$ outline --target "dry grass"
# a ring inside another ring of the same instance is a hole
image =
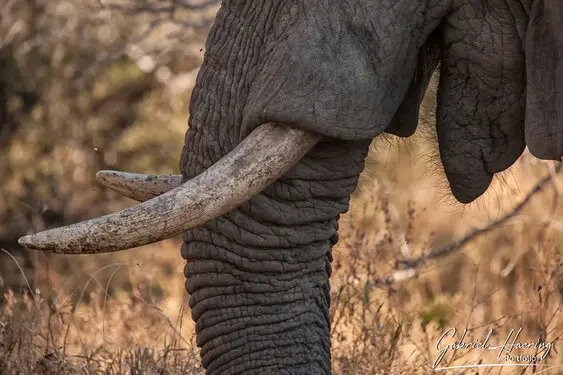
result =
[[[538,176],[549,173],[548,164],[528,162],[525,155],[517,166],[516,176],[523,194],[517,196],[497,190],[499,207],[473,206],[465,209],[436,203],[439,191],[424,189],[434,177],[418,178],[415,173],[418,163],[408,166],[390,159],[380,166],[373,155],[352,202],[351,211],[341,218],[341,240],[334,251],[334,272],[332,278],[332,319],[333,361],[336,374],[424,374],[433,372],[431,366],[437,357],[436,342],[446,328],[469,329],[466,342],[484,338],[491,327],[497,331],[492,340],[501,341],[511,329],[523,328],[520,342],[541,340],[555,345],[543,364],[562,367],[561,342],[563,327],[560,310],[563,297],[563,253],[560,247],[562,237],[557,188],[552,184],[536,194],[522,213],[513,218],[504,226],[476,239],[453,254],[432,262],[417,270],[417,277],[387,286],[374,286],[374,281],[395,271],[400,260],[413,257],[456,240],[472,226],[486,226],[489,221],[504,213],[531,188]],[[40,260],[39,286],[32,296],[20,297],[8,292],[0,318],[0,363],[2,373],[87,373],[136,374],[201,373],[191,319],[186,304],[178,241],[170,240],[160,244],[110,255],[90,257],[48,256]],[[495,363],[497,352],[474,351],[449,352],[443,363],[449,366],[479,363]],[[534,368],[507,368],[483,368],[479,374],[534,374]],[[387,178],[399,167],[412,176],[403,183],[391,183]],[[547,373],[562,373],[557,368]],[[475,373],[465,370],[457,373]]]
[[[460,239],[472,226],[484,227],[508,211],[516,197],[497,189],[499,207],[484,209],[482,203],[465,209],[435,202],[441,192],[427,189],[415,178],[405,185],[381,184],[376,177],[365,179],[350,213],[341,220],[342,241],[335,251],[335,274],[333,278],[333,342],[334,364],[337,374],[420,374],[433,373],[431,367],[438,355],[436,342],[448,328],[457,328],[457,341],[465,328],[469,331],[464,342],[483,341],[490,329],[496,330],[491,342],[501,345],[511,330],[523,329],[518,342],[549,342],[555,345],[543,364],[557,366],[547,373],[563,373],[563,358],[561,351],[563,332],[561,309],[563,298],[563,252],[561,248],[561,210],[557,205],[558,192],[548,183],[542,192],[536,193],[522,212],[509,220],[505,225],[471,241],[464,247],[449,255],[430,262],[413,272],[415,277],[388,286],[375,283],[400,269],[404,259],[411,259]],[[454,354],[451,349],[440,365],[456,366],[480,363],[508,363],[496,358],[500,351],[460,350]],[[549,173],[546,163],[534,165],[535,173],[529,171],[517,173],[523,192],[530,191],[540,172]],[[522,374],[542,371],[531,366],[526,368],[481,368],[479,374]],[[517,354],[538,354],[531,350],[521,350]],[[470,368],[456,373],[475,373]],[[516,168],[525,169],[525,159]],[[443,340],[450,345],[454,340]]]
[[[201,373],[198,355],[193,340],[193,325],[184,308],[182,262],[170,255],[177,252],[178,242],[166,241],[161,244],[115,256],[103,256],[93,260],[83,256],[79,260],[57,257],[43,260],[40,271],[45,273],[37,276],[43,286],[23,296],[18,296],[11,292],[5,293],[5,302],[0,315],[0,372],[4,374],[35,373],[55,373],[76,374],[80,373],[139,374]]]

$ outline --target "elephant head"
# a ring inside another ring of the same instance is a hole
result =
[[[19,243],[30,248],[66,253],[96,253],[135,247],[185,232],[181,253],[188,261],[185,267],[186,284],[203,364],[209,374],[272,373],[330,373],[329,279],[331,272],[331,248],[338,240],[338,217],[347,210],[372,139],[384,131],[405,137],[416,130],[420,103],[433,73],[439,66],[440,76],[437,103],[437,130],[441,159],[454,196],[461,202],[472,202],[486,190],[494,174],[511,166],[527,145],[538,158],[559,160],[563,151],[563,5],[560,0],[424,0],[298,0],[224,0],[207,40],[205,57],[190,102],[190,119],[180,163],[182,176],[165,177],[103,172],[98,175],[103,183],[144,203],[103,217],[21,238]]]

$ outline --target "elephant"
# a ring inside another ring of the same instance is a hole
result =
[[[330,301],[331,250],[338,240],[338,219],[347,210],[372,140],[384,132],[407,138],[416,131],[420,105],[433,73],[439,71],[436,118],[439,154],[453,195],[462,205],[473,201],[486,191],[494,174],[509,168],[526,148],[538,159],[559,160],[563,154],[563,3],[559,0],[340,0],[223,0],[207,39],[205,55],[190,100],[190,115],[180,162],[181,176],[157,176],[101,170],[97,178],[105,185],[142,202],[137,205],[102,217],[22,237],[18,243],[29,248],[64,253],[98,253],[127,249],[184,233],[181,255],[187,260],[184,271],[202,364],[208,374],[331,374]]]

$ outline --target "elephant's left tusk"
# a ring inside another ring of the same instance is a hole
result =
[[[99,183],[127,197],[140,202],[146,201],[163,194],[181,185],[182,181],[182,175],[148,175],[106,170],[97,172],[96,177]]]
[[[318,134],[294,128],[283,124],[265,123],[258,127],[233,150],[208,169],[177,187],[159,196],[137,205],[111,214],[63,227],[49,230],[32,235],[21,237],[18,241],[21,245],[29,248],[71,254],[99,253],[122,250],[159,241],[200,225],[233,209],[254,196],[278,179],[299,161],[322,137]]]

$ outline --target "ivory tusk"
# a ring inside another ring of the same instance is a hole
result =
[[[299,161],[320,139],[321,135],[271,122],[259,126],[232,151],[207,170],[192,179],[161,195],[132,207],[111,214],[63,227],[53,229],[22,237],[17,241],[23,246],[34,249],[70,254],[102,253],[127,249],[159,241],[200,225],[231,210],[260,192],[279,178]]]
[[[96,177],[99,183],[127,197],[140,202],[146,201],[163,194],[181,185],[182,181],[182,175],[148,175],[106,170],[97,172]]]

